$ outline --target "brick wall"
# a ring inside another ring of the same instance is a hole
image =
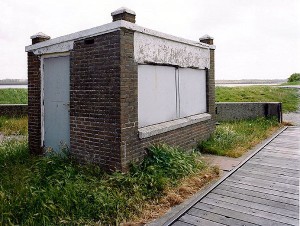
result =
[[[41,95],[40,97],[41,91],[41,85],[40,62],[40,57],[31,52],[28,52],[28,108],[28,133],[29,149],[31,153],[40,154],[41,152]]]
[[[26,104],[0,104],[0,116],[7,116],[11,117],[18,116],[25,116],[29,113],[27,111],[28,109],[28,105]]]
[[[88,41],[82,40],[74,42],[74,47],[70,57],[71,66],[70,97],[70,146],[71,154],[78,160],[83,162],[88,161],[100,164],[102,168],[112,170],[121,169],[120,150],[120,53],[120,31],[114,32],[95,37]]]
[[[215,124],[214,85],[214,51],[211,50],[211,67],[208,71],[208,82],[207,86],[208,90],[209,113],[212,115],[212,119],[204,122],[199,123],[144,139],[140,139],[138,136],[138,107],[137,84],[137,80],[138,76],[137,71],[137,65],[134,61],[133,32],[122,28],[121,35],[121,100],[121,145],[122,169],[126,170],[129,162],[142,160],[145,154],[145,149],[152,144],[161,143],[166,143],[170,145],[177,146],[187,149],[194,147],[199,140],[203,140],[208,138],[215,128]]]
[[[73,49],[70,53],[70,147],[71,153],[79,162],[92,162],[98,164],[105,170],[120,170],[125,171],[131,161],[139,161],[143,159],[146,148],[155,143],[163,143],[188,149],[194,147],[199,140],[206,139],[215,128],[214,81],[214,51],[211,49],[211,67],[208,71],[207,89],[208,93],[208,111],[212,115],[212,119],[144,139],[138,138],[138,66],[134,59],[134,31],[123,28],[118,31],[112,32],[84,40],[75,41]],[[40,61],[38,56],[28,53],[28,79],[29,111],[29,146],[32,153],[41,153],[41,143],[40,82]]]

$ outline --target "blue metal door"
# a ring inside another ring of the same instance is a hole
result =
[[[70,61],[69,56],[63,56],[61,57],[57,57],[45,58],[43,62],[44,82],[44,147],[48,148],[49,147],[56,151],[60,151],[61,148],[66,146],[69,147],[70,145],[70,121],[69,112],[70,90]]]

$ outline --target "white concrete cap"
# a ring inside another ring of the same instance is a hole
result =
[[[37,38],[45,38],[50,39],[51,37],[41,32],[39,32],[29,37],[32,39]]]
[[[214,38],[207,34],[206,34],[198,39],[201,41],[202,40],[213,39],[214,39]]]
[[[125,13],[125,12],[129,14],[136,15],[136,13],[132,10],[125,7],[122,7],[118,9],[111,13],[111,16],[114,16],[120,14]]]

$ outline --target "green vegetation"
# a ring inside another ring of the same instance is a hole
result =
[[[295,81],[293,82],[288,82],[280,84],[280,86],[294,85],[300,85],[300,81]]]
[[[21,117],[14,117],[0,116],[0,132],[5,135],[7,136],[10,135],[27,135],[28,133],[28,118],[27,116]]]
[[[293,82],[300,82],[300,73],[294,73],[288,78],[288,82],[290,83]]]
[[[290,112],[298,110],[299,100],[298,94],[296,89],[289,89],[276,87],[266,86],[249,86],[245,87],[216,87],[216,101],[219,102],[282,102],[283,112]]]
[[[0,104],[27,104],[27,99],[28,93],[27,89],[21,89],[10,88],[6,89],[0,89]]]
[[[111,174],[104,173],[96,165],[86,166],[76,164],[66,155],[51,154],[47,157],[29,156],[27,142],[11,142],[0,145],[0,225],[117,225],[142,213],[145,203],[160,199],[169,188],[176,186],[182,178],[204,171],[208,168],[194,152],[188,154],[178,149],[162,145],[151,147],[148,151],[148,155],[140,165],[132,165],[128,174],[118,172]]]
[[[221,124],[217,126],[216,130],[212,136],[208,140],[198,144],[198,150],[202,153],[207,153],[211,154],[222,155],[232,157],[239,157],[249,149],[253,147],[260,142],[265,139],[277,130],[280,126],[276,119],[271,119],[260,118],[256,119],[250,120],[245,120],[226,122],[221,122]]]

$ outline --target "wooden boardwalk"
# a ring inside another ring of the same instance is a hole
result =
[[[289,127],[281,133],[259,151],[246,162],[201,199],[178,216],[178,218],[170,220],[167,225],[181,226],[202,225],[206,226],[217,225],[261,225],[265,226],[270,225],[299,225],[299,187],[300,165],[300,127]]]

